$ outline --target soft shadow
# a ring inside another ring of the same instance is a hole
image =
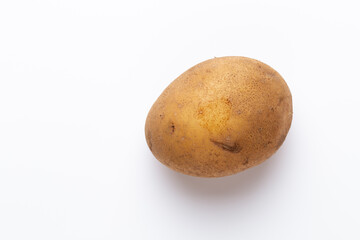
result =
[[[259,190],[263,184],[271,183],[272,176],[278,174],[281,169],[282,162],[285,161],[288,155],[286,148],[281,147],[274,155],[263,163],[255,167],[246,170],[237,174],[230,176],[218,178],[206,178],[194,177],[178,173],[164,166],[156,170],[162,180],[167,182],[167,185],[171,185],[183,194],[189,195],[192,198],[203,198],[207,200],[214,199],[218,200],[223,199],[223,200],[248,196]]]

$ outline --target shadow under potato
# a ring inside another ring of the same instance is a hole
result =
[[[272,175],[277,174],[276,168],[279,168],[282,161],[285,160],[286,154],[280,149],[273,156],[261,164],[231,176],[216,178],[204,178],[185,175],[174,171],[166,167],[162,167],[158,174],[163,175],[164,180],[184,194],[191,195],[191,197],[211,199],[218,199],[220,198],[225,199],[237,196],[244,196],[249,195],[252,191],[256,191],[263,182],[270,180]]]

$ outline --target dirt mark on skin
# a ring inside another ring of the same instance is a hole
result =
[[[284,98],[285,97],[280,97],[278,101],[278,105],[277,103],[278,106],[283,102]]]
[[[171,133],[172,135],[175,131],[175,126],[173,122],[172,121],[170,125]]]
[[[209,140],[217,146],[226,151],[228,151],[233,153],[237,153],[241,151],[242,149],[242,147],[237,143],[236,142],[233,144],[232,145],[221,142],[216,141],[212,139]]]

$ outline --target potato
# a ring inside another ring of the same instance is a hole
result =
[[[263,63],[253,59],[242,57],[221,57],[205,61],[187,70],[169,85],[154,103],[146,119],[145,132],[147,143],[154,156],[161,162],[172,169],[185,174],[202,177],[220,177],[234,174],[261,163],[271,156],[282,144],[289,130],[292,119],[292,98],[289,88],[284,80],[274,69]]]

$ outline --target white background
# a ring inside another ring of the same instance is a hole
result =
[[[247,239],[293,239],[360,239],[360,200],[359,113],[360,97],[359,93],[360,19],[358,1],[177,1],[84,1],[74,0],[30,1],[0,0],[0,240],[20,239],[50,240],[63,239],[165,239]],[[195,64],[210,58],[230,55],[245,56],[261,60],[276,69],[286,80],[293,94],[294,119],[289,135],[280,150],[270,159],[259,166],[236,175],[217,179],[204,179],[186,176],[169,170],[153,157],[145,142],[144,125],[147,112],[165,87],[180,74]]]

